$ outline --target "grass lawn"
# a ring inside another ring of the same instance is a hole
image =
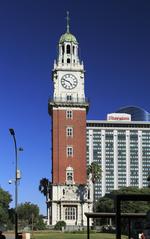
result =
[[[36,239],[86,239],[87,237],[87,235],[85,234],[69,233],[55,232],[43,232],[45,233],[41,232],[41,233],[36,232],[35,234],[34,232],[33,238]],[[115,234],[101,233],[94,233],[90,234],[90,239],[115,239]],[[122,236],[122,239],[127,239],[127,237],[126,236]]]

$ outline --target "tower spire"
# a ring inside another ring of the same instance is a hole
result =
[[[66,16],[67,22],[67,33],[70,33],[70,25],[69,24],[70,20],[69,15],[69,11],[67,11],[67,18]]]

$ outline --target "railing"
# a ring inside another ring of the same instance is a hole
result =
[[[59,104],[63,103],[66,104],[84,104],[88,105],[89,103],[89,99],[87,98],[82,98],[74,97],[67,99],[67,97],[55,97],[53,98],[49,98],[49,103],[52,104],[58,103]]]

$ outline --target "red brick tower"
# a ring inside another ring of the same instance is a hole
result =
[[[54,62],[54,67],[52,77],[54,84],[54,92],[53,97],[49,102],[49,112],[52,118],[52,182],[53,184],[51,210],[52,224],[54,224],[60,220],[64,220],[69,225],[77,225],[83,223],[83,207],[81,210],[81,200],[79,190],[79,185],[87,185],[86,164],[86,113],[89,105],[85,97],[84,88],[84,68],[83,63],[80,62],[78,55],[78,42],[74,35],[71,34],[69,28],[69,18],[67,15],[67,32],[61,36],[59,42],[58,60]],[[85,203],[86,212],[89,205]]]
[[[86,111],[85,107],[78,105],[78,103],[73,104],[70,101],[67,106],[61,102],[58,107],[53,107],[52,112],[52,119],[53,123],[52,130],[53,154],[52,167],[52,178],[53,184],[67,184],[66,170],[68,166],[73,168],[73,177],[72,179],[74,184],[86,184],[87,179],[86,172]]]

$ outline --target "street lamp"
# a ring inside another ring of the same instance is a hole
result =
[[[17,212],[18,200],[18,181],[20,178],[20,170],[18,170],[18,155],[17,146],[15,134],[14,129],[10,128],[9,131],[12,136],[14,141],[15,151],[15,181],[14,179],[15,183],[15,239],[19,238],[18,237],[18,216]],[[23,149],[22,148],[18,148],[19,151],[23,151]]]

